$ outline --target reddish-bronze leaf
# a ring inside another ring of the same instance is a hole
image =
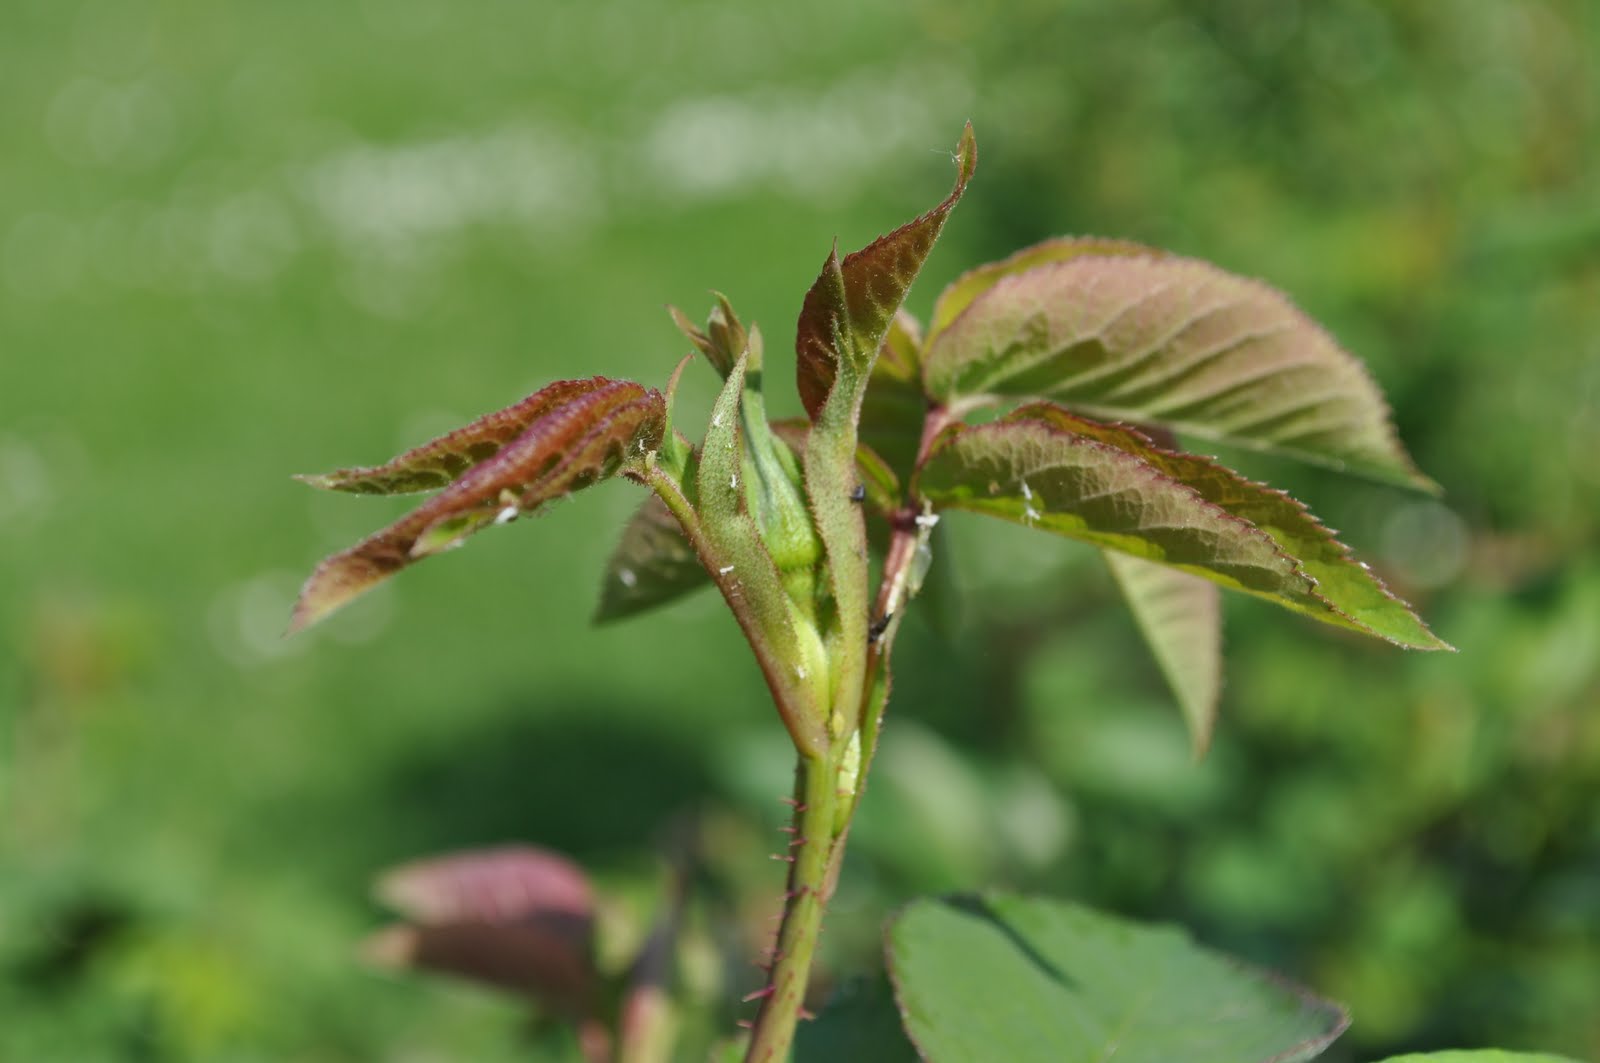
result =
[[[448,485],[470,468],[488,460],[542,416],[586,394],[604,389],[615,383],[601,376],[585,380],[560,381],[545,387],[512,406],[481,417],[471,423],[406,452],[381,465],[341,469],[325,474],[298,475],[294,478],[320,488],[357,493],[386,495],[434,490]]]
[[[975,169],[978,155],[970,122],[966,127],[957,150],[958,179],[950,195],[934,209],[839,260],[836,251],[831,252],[817,281],[806,295],[799,320],[796,345],[799,392],[809,416],[815,421],[843,363],[849,364],[864,377],[900,305]]]
[[[1157,252],[1139,254],[1118,243],[1110,250],[1038,261],[1016,259],[1020,272],[1008,272],[1003,262],[951,295],[945,312],[970,295],[970,301],[931,336],[924,352],[924,383],[930,395],[943,402],[1001,396],[1051,398],[1098,419],[1157,423],[1183,434],[1274,452],[1434,491],[1437,487],[1416,469],[1395,435],[1386,402],[1365,368],[1281,293],[1263,283],[1233,275],[1204,262]],[[1046,245],[1047,252],[1081,251],[1080,244]]]
[[[548,406],[490,458],[463,472],[450,486],[406,516],[349,549],[326,559],[316,568],[302,590],[290,626],[291,633],[312,624],[368,588],[423,557],[460,544],[468,535],[491,524],[509,521],[548,502],[623,471],[660,445],[666,408],[661,393],[631,382],[596,379],[570,392],[565,400]]]

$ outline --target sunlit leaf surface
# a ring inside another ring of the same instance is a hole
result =
[[[1342,1009],[1276,977],[1247,969],[1231,958],[1195,945],[1181,928],[1136,924],[1063,902],[992,895],[983,898],[915,901],[893,922],[886,937],[890,969],[907,1032],[929,1063],[1214,1063],[1292,1063],[1316,1057],[1349,1023]]]
[[[634,383],[597,378],[567,390],[555,384],[560,400],[539,405],[539,411],[510,442],[498,446],[492,456],[462,473],[439,494],[388,527],[318,565],[302,589],[290,624],[291,633],[312,624],[370,587],[420,559],[460,544],[467,536],[487,526],[512,520],[551,501],[618,473],[659,445],[666,412],[661,393]],[[330,484],[365,483],[376,485],[410,482],[413,473],[392,465],[329,475]],[[415,461],[419,468],[442,469],[432,443],[427,457]],[[501,411],[482,420],[496,423],[509,411]]]
[[[445,487],[470,468],[488,460],[540,418],[585,395],[610,389],[615,382],[601,376],[584,380],[560,381],[547,386],[512,406],[484,416],[463,427],[410,450],[381,465],[342,469],[329,473],[296,476],[301,481],[320,488],[356,493],[384,495],[425,491]]]
[[[982,275],[947,297],[946,313],[974,288],[982,289],[930,339],[924,354],[924,381],[931,395],[944,401],[988,395],[1049,397],[1100,418],[1154,422],[1182,433],[1283,454],[1430,490],[1433,483],[1417,471],[1396,438],[1386,402],[1364,367],[1277,290],[1200,261],[1157,253],[1139,255],[1115,244],[1116,253],[1083,254],[1051,262],[1046,245],[1045,260],[1019,272]]]
[[[1035,404],[990,425],[952,428],[937,442],[919,476],[917,491],[938,506],[971,509],[1164,563],[1271,600],[1321,620],[1420,649],[1447,648],[1299,503],[1280,492],[1246,480],[1210,460],[1159,448],[1133,429],[1090,422],[1047,404]]]

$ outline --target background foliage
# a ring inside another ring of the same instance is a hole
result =
[[[786,744],[734,627],[708,596],[623,627],[585,629],[610,533],[641,495],[618,483],[382,589],[307,639],[279,641],[292,593],[312,561],[399,512],[387,502],[318,497],[286,474],[378,458],[557,378],[609,373],[661,381],[683,348],[659,305],[700,309],[715,285],[782,343],[833,234],[853,247],[922,206],[949,174],[941,152],[969,116],[983,141],[984,169],[911,299],[919,311],[956,271],[1051,234],[1092,231],[1166,246],[1278,284],[1372,364],[1419,464],[1448,489],[1442,502],[1231,454],[1244,469],[1294,490],[1381,568],[1461,655],[1408,656],[1230,600],[1230,675],[1215,749],[1193,765],[1181,723],[1092,553],[1003,528],[955,527],[956,587],[902,642],[890,729],[825,944],[837,967],[864,962],[884,911],[921,892],[992,882],[1190,923],[1201,940],[1297,976],[1352,1007],[1356,1024],[1328,1059],[1482,1042],[1600,1056],[1600,527],[1600,62],[1600,9],[1581,0],[1430,5],[1256,2],[1021,3],[994,19],[967,5],[551,3],[199,4],[183,0],[14,1],[0,34],[0,1008],[0,1056],[43,1059],[525,1058],[527,1026],[514,1003],[440,982],[377,976],[354,961],[355,943],[382,918],[366,894],[377,869],[434,850],[518,837],[589,861],[612,891],[611,935],[622,942],[649,918],[661,847],[692,815],[722,904],[697,916],[708,941],[738,911],[758,941],[787,770]],[[726,994],[710,951],[684,977],[709,998]],[[703,372],[684,400],[688,421],[710,406]],[[539,1051],[560,1057],[560,1035],[535,1031]]]

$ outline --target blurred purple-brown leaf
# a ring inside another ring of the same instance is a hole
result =
[[[567,1015],[580,1016],[591,1006],[596,976],[594,957],[594,897],[588,877],[576,864],[559,854],[528,846],[509,846],[451,854],[404,865],[381,876],[377,896],[411,922],[384,929],[368,940],[364,953],[373,961],[386,967],[422,969],[446,973],[531,996]]]

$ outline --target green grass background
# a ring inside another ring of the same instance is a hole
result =
[[[887,741],[826,943],[835,970],[866,962],[884,911],[918,893],[998,882],[1193,925],[1203,940],[1289,973],[1353,1007],[1356,1025],[1328,1059],[1490,1042],[1599,1058],[1600,1051],[1600,16],[1585,0],[1396,5],[1276,0],[883,4],[299,2],[7,0],[0,36],[0,1058],[39,1060],[393,1060],[563,1058],[561,1034],[529,1028],[515,1002],[443,981],[375,974],[355,960],[356,943],[384,918],[366,894],[379,869],[428,852],[518,838],[574,853],[603,878],[622,941],[648,917],[661,837],[679,815],[698,809],[723,874],[753,891],[779,889],[767,852],[788,781],[781,734],[732,623],[705,597],[616,628],[585,626],[611,535],[640,495],[614,483],[409,573],[306,638],[279,640],[292,595],[311,564],[397,513],[389,502],[311,493],[287,474],[371,461],[558,378],[602,373],[662,382],[684,347],[660,307],[701,310],[717,287],[781,350],[831,239],[853,248],[939,199],[962,121],[975,121],[983,163],[911,301],[918,311],[961,269],[1053,234],[1100,233],[1164,245],[1278,284],[1371,364],[1422,467],[1448,488],[1442,502],[1241,456],[1242,467],[1298,492],[1422,609],[1459,655],[1410,656],[1230,601],[1230,675],[1216,749],[1191,764],[1178,716],[1092,556],[1007,529],[954,528],[957,581],[943,623],[907,626]],[[686,424],[709,408],[709,375],[700,371],[682,405]],[[685,977],[708,1000],[734,992],[718,978]],[[685,1043],[732,1019],[709,1011]],[[779,410],[798,406],[777,371]]]

